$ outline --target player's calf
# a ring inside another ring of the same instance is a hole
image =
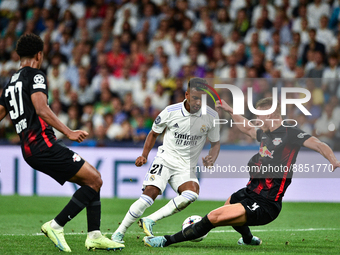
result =
[[[225,205],[212,211],[208,214],[208,217],[211,223],[215,226],[240,226],[244,225],[247,221],[246,211],[245,210],[242,204],[238,203],[230,205]]]
[[[186,190],[182,192],[180,196],[175,197],[172,201],[175,207],[174,211],[176,212],[180,211],[184,209],[189,205],[197,200],[199,195],[196,193],[190,190]]]
[[[197,193],[190,190],[186,190],[182,192],[181,195],[173,199],[173,201],[175,205],[177,210],[180,211],[184,209],[189,205],[197,200],[198,196],[198,194]]]
[[[130,206],[129,210],[125,216],[122,222],[118,228],[114,233],[111,238],[114,241],[121,243],[124,243],[123,238],[128,228],[143,214],[145,210],[153,204],[153,199],[146,195],[142,194],[141,197]]]
[[[174,198],[168,202],[165,206],[161,208],[157,211],[149,216],[145,217],[155,222],[163,218],[167,217],[176,213],[186,208],[186,207],[198,199],[198,194],[190,190],[186,190],[181,193],[181,195]]]
[[[166,241],[162,247],[168,246],[175,243],[192,240],[199,238],[207,234],[210,230],[214,228],[215,226],[211,223],[206,214],[206,216],[202,218],[202,220],[196,223],[189,226],[183,230],[175,234],[170,236],[168,235],[163,237],[167,240]]]

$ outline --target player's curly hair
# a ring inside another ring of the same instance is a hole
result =
[[[202,78],[194,77],[196,78],[191,78],[188,83],[188,90],[193,89],[199,90],[203,88],[204,89],[205,89],[208,87],[205,85],[209,83],[204,79]]]
[[[17,54],[22,58],[26,57],[29,58],[33,58],[38,52],[43,51],[44,44],[41,38],[38,36],[34,34],[26,34],[21,36],[17,42],[16,49]]]

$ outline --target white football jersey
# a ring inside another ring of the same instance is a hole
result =
[[[182,101],[184,102],[168,106],[160,113],[153,123],[152,130],[157,133],[162,133],[166,129],[163,142],[163,145],[158,147],[157,157],[161,157],[166,165],[168,167],[180,170],[187,170],[196,166],[198,161],[199,156],[208,136],[209,142],[218,142],[220,138],[219,129],[219,125],[213,126],[213,120],[219,117],[218,116],[217,112],[211,108],[207,106],[207,114],[203,115],[200,108],[198,112],[191,114],[186,110],[184,104],[186,100]]]

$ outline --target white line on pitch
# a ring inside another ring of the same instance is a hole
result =
[[[295,232],[306,231],[323,231],[336,230],[340,230],[340,228],[310,228],[306,229],[269,229],[265,229],[261,230],[261,229],[256,230],[251,230],[251,232],[292,232],[297,231]],[[210,232],[217,233],[222,233],[233,232],[237,232],[234,230],[213,230]]]
[[[333,231],[340,230],[340,228],[310,228],[306,229],[261,229],[250,230],[253,232],[298,232],[317,231]],[[31,234],[0,234],[0,236],[36,236],[45,235],[42,233],[35,233]],[[230,233],[237,232],[234,230],[213,230],[210,232],[215,233]],[[85,232],[81,233],[77,232],[74,232],[70,233],[65,233],[65,235],[84,235],[87,233]],[[153,233],[160,234],[165,234],[163,233],[170,234],[175,234],[175,230],[174,232],[155,232]],[[130,232],[130,234],[143,234],[140,232]],[[110,235],[113,233],[107,233],[103,232],[103,234],[106,234]]]

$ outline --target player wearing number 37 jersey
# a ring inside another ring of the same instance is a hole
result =
[[[36,114],[34,106],[30,99],[31,95],[37,92],[41,92],[47,96],[48,96],[47,83],[44,73],[38,69],[25,66],[12,76],[9,84],[4,89],[1,100],[7,109],[11,109],[9,113],[14,126],[20,138],[21,142],[22,152],[25,159],[52,146],[57,141],[53,131],[52,127],[45,122],[40,116]]]
[[[52,126],[62,133],[71,140],[81,142],[87,137],[88,133],[81,130],[72,131],[60,121],[47,105],[48,91],[46,78],[43,72],[39,70],[43,60],[43,41],[37,36],[33,34],[29,34],[19,37],[16,50],[20,58],[20,68],[11,78],[8,84],[4,87],[0,102],[0,121],[9,114],[17,133],[20,137],[22,152],[26,162],[33,168],[50,176],[62,185],[67,181],[75,183],[81,186],[74,194],[70,201],[54,219],[43,224],[41,231],[63,252],[72,252],[64,237],[64,225],[85,208],[87,209],[88,235],[84,245],[89,249],[121,249],[125,246],[115,242],[103,236],[100,231],[101,201],[99,192],[102,185],[100,173],[76,153],[66,147],[61,140],[56,140]]]
[[[151,131],[147,137],[144,146],[142,156],[138,157],[135,164],[139,167],[146,163],[150,151],[154,145],[159,134],[165,132],[164,136],[163,145],[159,147],[157,155],[151,164],[143,183],[143,193],[140,198],[131,205],[124,219],[112,236],[112,240],[123,243],[123,238],[127,229],[144,213],[145,209],[151,206],[158,195],[162,193],[168,183],[178,195],[157,211],[150,215],[139,220],[138,224],[144,231],[147,236],[153,236],[152,228],[156,221],[174,214],[182,210],[198,198],[199,190],[199,185],[194,170],[197,164],[201,151],[208,137],[211,144],[209,155],[202,159],[205,166],[212,166],[217,158],[220,149],[219,136],[219,130],[218,126],[214,127],[213,120],[218,117],[217,112],[207,106],[207,114],[202,114],[201,105],[201,97],[205,92],[200,88],[205,88],[207,83],[204,79],[194,78],[189,81],[187,90],[185,94],[186,99],[181,103],[168,106],[161,112],[155,120]]]

